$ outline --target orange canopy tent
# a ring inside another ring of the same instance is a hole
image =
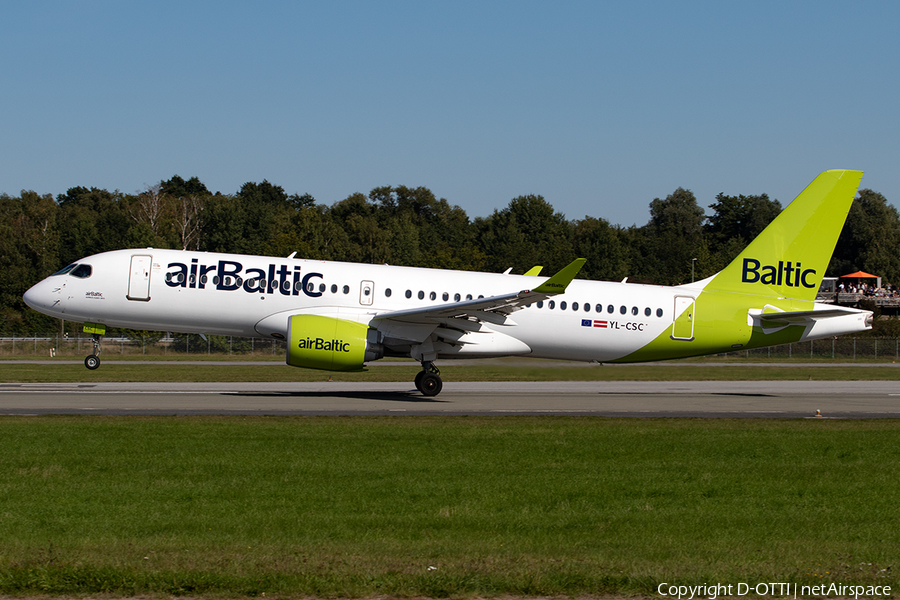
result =
[[[842,276],[838,279],[845,280],[856,280],[856,283],[861,283],[861,279],[875,279],[875,287],[880,288],[882,284],[882,277],[874,275],[861,271],[857,271],[857,272]]]

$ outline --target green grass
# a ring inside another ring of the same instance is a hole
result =
[[[77,594],[305,597],[417,596],[450,597],[525,595],[655,594],[656,585],[664,581],[694,584],[749,581],[899,585],[900,511],[896,510],[900,472],[899,426],[894,421],[634,420],[591,418],[469,417],[449,418],[0,417],[0,595]]]
[[[445,382],[452,381],[620,381],[775,380],[900,380],[900,368],[874,366],[711,366],[700,363],[627,365],[575,365],[545,361],[520,361],[511,363],[495,362],[455,365],[451,362],[441,364],[441,375]],[[5,364],[0,360],[0,383],[85,382],[243,382],[270,381],[293,382],[323,381],[331,378],[335,381],[411,381],[420,369],[417,363],[410,362],[408,366],[374,366],[363,372],[342,373],[293,368],[282,364],[237,365],[226,362],[214,365],[168,364],[132,364],[128,361],[103,363],[96,371],[89,371],[83,365],[63,364],[49,365],[27,364]]]

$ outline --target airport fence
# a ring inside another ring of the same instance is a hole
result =
[[[130,336],[104,337],[102,341],[102,356],[109,358],[113,356],[135,356],[170,357],[208,356],[283,357],[286,351],[285,341],[263,338],[247,338],[230,336],[164,335],[140,333]],[[832,360],[900,360],[900,338],[886,337],[839,337],[746,350],[740,350],[720,355],[729,359]],[[92,352],[92,342],[89,336],[36,335],[23,337],[0,337],[0,356],[84,357]]]
[[[114,336],[102,338],[102,356],[108,358],[115,356],[183,357],[188,356],[226,356],[231,355],[280,358],[284,356],[286,349],[285,341],[263,338],[247,338],[231,336],[191,335],[162,336],[156,335]],[[93,352],[92,338],[88,336],[36,335],[28,337],[0,337],[0,356],[83,357]]]
[[[787,344],[732,352],[727,354],[727,357],[756,359],[803,360],[900,360],[900,338],[886,337],[840,337]]]

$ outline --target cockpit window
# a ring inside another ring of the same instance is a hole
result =
[[[87,278],[91,276],[92,272],[92,266],[85,264],[80,264],[69,273],[72,277],[83,278]]]
[[[63,275],[67,274],[68,273],[73,270],[77,265],[78,267],[77,263],[73,263],[62,269],[53,274],[52,276]]]

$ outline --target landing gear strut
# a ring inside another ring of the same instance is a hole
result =
[[[433,362],[423,360],[422,365],[423,370],[418,373],[415,378],[415,383],[416,387],[423,395],[431,397],[439,394],[442,389],[442,382],[438,368],[434,366]]]
[[[84,361],[85,366],[90,370],[96,370],[100,365],[100,360],[99,356],[101,352],[101,345],[100,341],[101,337],[100,335],[93,335],[92,340],[93,350],[92,354],[87,356]]]

